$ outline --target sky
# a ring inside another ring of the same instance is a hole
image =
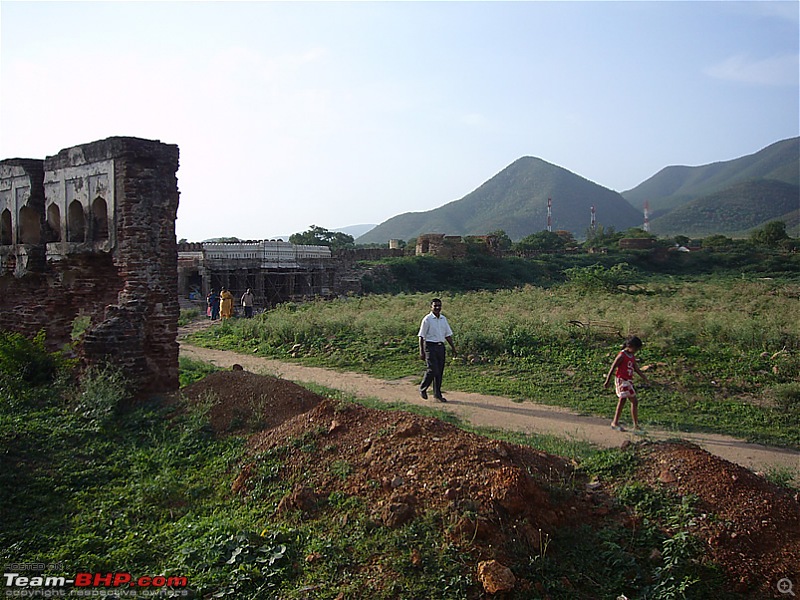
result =
[[[195,242],[217,237],[267,239],[308,230],[312,224],[332,230],[359,224],[378,224],[401,213],[429,211],[467,195],[520,157],[535,156],[615,191],[627,191],[669,165],[698,166],[751,154],[775,142],[800,135],[800,3],[711,1],[329,2],[33,2],[1,0],[0,5],[0,158],[46,158],[65,148],[114,136],[133,136],[180,146],[178,236]]]

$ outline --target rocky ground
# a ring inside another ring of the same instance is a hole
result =
[[[355,405],[342,406],[283,379],[237,370],[217,372],[183,390],[191,402],[211,402],[210,418],[217,433],[248,433],[251,455],[299,438],[317,440],[318,453],[295,452],[286,456],[286,476],[304,473],[304,483],[283,499],[280,508],[312,509],[316,499],[337,491],[367,498],[377,518],[389,526],[398,526],[433,507],[453,516],[452,535],[485,562],[480,574],[484,587],[501,586],[507,573],[501,569],[513,537],[525,539],[533,548],[563,525],[612,519],[636,528],[635,518],[624,508],[612,502],[602,482],[585,482],[569,461],[531,449],[488,439],[464,431],[441,421],[404,412],[375,410]],[[641,460],[639,480],[695,497],[702,514],[694,520],[693,533],[704,543],[707,557],[722,566],[735,588],[762,597],[782,597],[775,591],[778,580],[791,576],[796,587],[800,582],[800,504],[796,495],[773,484],[745,468],[711,454],[691,443],[642,441],[633,445]],[[255,465],[253,458],[241,465],[232,489],[236,492],[247,491]],[[555,501],[547,489],[553,481],[576,481],[576,494]],[[344,461],[350,470],[347,477],[336,476],[329,467],[333,461]]]

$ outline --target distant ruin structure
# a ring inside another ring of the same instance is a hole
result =
[[[48,346],[56,349],[77,339],[77,352],[87,365],[109,362],[119,366],[138,391],[155,393],[178,389],[177,298],[177,251],[174,231],[179,198],[177,178],[179,151],[176,145],[129,137],[115,137],[62,150],[44,159],[9,159],[0,161],[0,288],[6,309],[0,313],[0,328],[31,336],[44,329]]]
[[[194,302],[202,306],[206,296],[212,289],[218,293],[223,286],[233,293],[237,309],[239,298],[248,289],[252,289],[257,310],[268,309],[285,302],[302,301],[317,298],[329,298],[362,292],[361,279],[365,271],[358,262],[403,255],[403,249],[349,249],[332,252],[328,246],[294,244],[277,240],[260,241],[183,243],[178,246],[178,292],[182,301]]]
[[[328,246],[298,245],[281,241],[263,240],[251,242],[231,243],[203,243],[181,244],[178,251],[179,293],[181,297],[196,300],[203,300],[212,289],[218,293],[223,286],[231,291],[237,300],[247,289],[251,289],[260,308],[272,307],[283,302],[318,297],[331,297],[333,293],[335,273],[335,266],[331,260],[331,250]]]
[[[498,255],[502,253],[499,240],[496,235],[465,236],[447,235],[439,233],[428,233],[417,236],[415,255],[419,256],[427,255],[453,259],[462,258],[467,254],[469,244],[479,247],[484,251],[493,255]]]

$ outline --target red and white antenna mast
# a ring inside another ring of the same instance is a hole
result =
[[[550,232],[552,231],[552,202],[551,198],[548,198],[547,209],[547,231]]]
[[[591,216],[590,227],[593,232],[596,228],[596,210],[594,205],[592,205],[591,208]]]
[[[643,229],[646,233],[650,231],[649,216],[649,202],[646,200],[644,204],[644,220]]]

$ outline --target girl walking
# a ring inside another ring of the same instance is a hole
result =
[[[613,374],[615,383],[615,389],[618,400],[611,428],[620,431],[625,431],[619,421],[626,399],[630,401],[633,426],[634,430],[638,430],[638,401],[633,384],[633,372],[637,373],[646,383],[650,382],[639,368],[635,358],[636,352],[642,348],[642,341],[637,336],[632,336],[626,339],[622,349],[616,357],[609,370],[604,383],[604,387],[608,388]]]

